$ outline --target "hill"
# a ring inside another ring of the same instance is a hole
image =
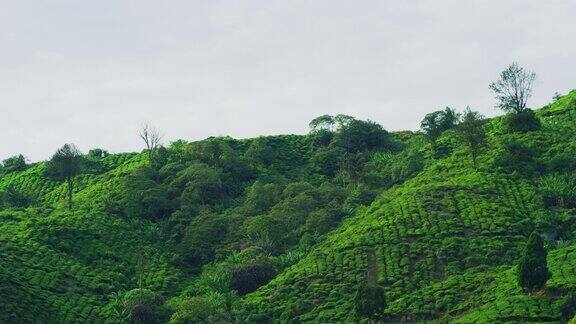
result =
[[[385,321],[496,322],[559,322],[573,316],[576,305],[576,246],[575,242],[576,90],[535,112],[542,126],[536,131],[510,132],[505,115],[486,122],[487,140],[474,167],[467,148],[453,128],[442,133],[433,151],[422,133],[408,132],[388,133],[377,124],[341,116],[314,120],[312,133],[239,140],[223,137],[190,143],[179,141],[159,150],[151,162],[145,153],[107,155],[101,149],[86,154],[81,174],[76,178],[73,210],[67,210],[65,202],[66,184],[46,173],[47,162],[3,172],[0,183],[0,322],[174,322],[350,322],[359,320],[355,307],[357,287],[373,279],[385,292],[386,306],[378,318]],[[545,237],[551,278],[544,289],[528,294],[517,285],[516,267],[529,235],[535,231]]]

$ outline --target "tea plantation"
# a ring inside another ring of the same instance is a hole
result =
[[[356,322],[360,321],[489,323],[566,322],[575,316],[576,302],[576,90],[546,106],[535,111],[540,126],[538,130],[516,131],[507,128],[509,115],[489,119],[482,127],[487,133],[475,166],[456,126],[444,131],[433,147],[421,132],[388,133],[375,123],[338,115],[340,125],[314,126],[308,135],[272,136],[243,140],[221,137],[195,142],[178,141],[158,150],[151,161],[147,153],[85,154],[82,170],[74,182],[74,208],[66,206],[66,182],[47,173],[48,162],[36,163],[14,170],[4,170],[0,178],[0,323],[158,323],[237,322],[241,323]],[[518,284],[517,264],[525,252],[526,240],[535,232],[545,241],[550,278],[543,287],[529,292]],[[378,301],[373,314],[358,312],[359,286],[368,285],[382,290],[385,301]]]

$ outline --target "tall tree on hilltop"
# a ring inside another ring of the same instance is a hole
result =
[[[530,291],[544,287],[545,283],[551,276],[547,266],[547,252],[544,246],[544,243],[540,235],[536,233],[532,233],[529,238],[522,257],[519,262],[517,275],[518,277],[518,282],[521,287]]]
[[[316,132],[321,130],[325,130],[332,131],[336,122],[335,118],[333,116],[325,114],[325,115],[320,116],[313,119],[309,124],[309,125],[311,132]]]
[[[46,172],[53,177],[57,179],[65,179],[67,183],[67,191],[68,209],[72,210],[73,198],[74,177],[80,172],[83,158],[81,153],[74,144],[66,144],[56,151],[48,163]]]
[[[527,100],[531,97],[533,84],[536,77],[534,72],[526,70],[517,63],[514,62],[501,72],[499,80],[491,83],[489,87],[495,94],[498,101],[497,107],[506,112],[522,113],[523,111],[527,109]]]
[[[477,157],[481,147],[486,143],[486,134],[483,126],[485,119],[479,112],[471,111],[468,106],[462,116],[461,122],[457,129],[462,140],[465,141],[469,148],[473,164],[476,169],[477,166]]]
[[[444,131],[454,127],[458,124],[459,115],[453,108],[447,107],[443,110],[441,110],[430,113],[425,116],[421,123],[421,130],[425,133],[429,140],[432,146],[432,150],[435,151],[436,149],[436,141]]]
[[[138,134],[145,144],[147,151],[149,162],[151,164],[153,164],[155,154],[159,147],[163,136],[155,127],[147,123],[141,128]]]

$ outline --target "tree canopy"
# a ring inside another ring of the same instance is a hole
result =
[[[46,172],[55,179],[66,180],[67,182],[67,186],[68,208],[72,210],[73,179],[81,170],[83,158],[82,154],[74,144],[66,144],[56,151],[50,160],[47,166]]]
[[[501,72],[500,77],[497,81],[491,83],[489,87],[495,94],[498,101],[497,107],[506,112],[512,112],[519,113],[523,111],[527,108],[527,103],[532,94],[533,83],[536,78],[536,74],[521,67],[518,63],[514,62]]]

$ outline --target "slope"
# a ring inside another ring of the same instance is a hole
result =
[[[301,321],[335,322],[356,320],[353,297],[358,286],[365,281],[371,253],[377,257],[378,283],[386,289],[387,305],[383,319],[387,321],[457,320],[462,322],[539,321],[560,321],[567,292],[574,292],[576,259],[572,258],[575,220],[574,209],[564,206],[547,206],[543,188],[547,176],[571,174],[576,150],[576,93],[575,91],[537,112],[543,124],[540,131],[524,133],[510,133],[505,130],[503,116],[490,121],[490,143],[481,156],[478,170],[472,168],[466,149],[456,141],[454,134],[446,133],[443,139],[452,149],[452,154],[435,162],[414,178],[401,185],[385,191],[369,207],[359,211],[332,233],[305,258],[284,272],[267,285],[247,297],[243,308],[247,321],[296,318]],[[528,296],[517,287],[514,274],[514,265],[529,234],[536,229],[549,237],[551,252],[549,262],[553,275],[548,290],[537,296]]]

